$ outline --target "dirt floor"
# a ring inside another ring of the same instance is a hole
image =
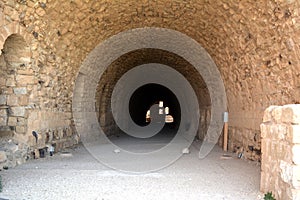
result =
[[[226,154],[231,157],[223,157],[224,153],[221,148],[216,146],[210,154],[205,159],[201,160],[198,157],[198,144],[196,142],[191,146],[189,154],[185,154],[177,161],[171,165],[161,170],[149,173],[137,174],[131,174],[113,170],[103,165],[93,158],[83,145],[79,145],[74,148],[65,150],[66,152],[58,153],[53,156],[30,161],[13,169],[5,170],[0,172],[3,180],[3,191],[0,195],[0,198],[13,200],[14,199],[38,200],[45,199],[68,199],[72,200],[79,199],[91,200],[140,199],[152,200],[165,199],[230,200],[251,200],[262,199],[263,195],[259,191],[260,167],[257,163],[239,159],[234,154]]]

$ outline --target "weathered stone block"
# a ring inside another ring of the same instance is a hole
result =
[[[288,129],[288,127],[284,124],[281,124],[277,125],[277,134],[273,135],[275,137],[272,137],[276,140],[285,140],[287,135]]]
[[[6,153],[4,151],[0,151],[0,163],[2,163],[6,161],[7,159]]]
[[[18,20],[19,18],[18,12],[14,9],[12,7],[6,6],[5,8],[4,6],[4,11],[3,11],[5,15],[9,16],[11,20]]]
[[[0,105],[6,105],[7,101],[7,96],[5,95],[0,95]]]
[[[263,192],[273,191],[277,199],[293,199],[297,197],[297,192],[300,191],[300,141],[300,125],[297,125],[297,113],[296,115],[294,105],[286,105],[288,106],[277,107],[272,110],[272,120],[261,124],[262,142],[261,140],[262,148],[262,158],[261,167],[262,171],[261,182],[262,183],[261,188]]]
[[[273,109],[272,109],[271,113],[272,115],[272,119],[275,121],[273,122],[280,123],[281,123],[282,113],[282,107],[277,107]]]
[[[266,138],[269,133],[270,126],[267,124],[262,123],[260,126],[261,132],[261,136],[262,138]]]
[[[269,155],[268,152],[270,152],[271,146],[271,140],[262,140],[261,145],[262,156],[263,155]]]
[[[46,13],[44,9],[40,7],[36,10],[37,15],[42,16],[44,16]]]
[[[4,77],[0,77],[0,86],[5,86],[6,84],[6,79]]]
[[[9,95],[7,99],[7,104],[10,106],[18,106],[19,105],[18,100],[18,96],[14,95]]]
[[[278,107],[276,106],[271,106],[269,107],[264,111],[263,122],[271,122],[272,120],[272,111],[276,108]]]
[[[29,98],[27,96],[23,95],[18,98],[18,103],[20,106],[24,106],[28,105],[29,102]]]
[[[27,94],[27,89],[25,87],[21,87],[19,88],[15,88],[13,89],[14,93],[14,94],[19,95]]]
[[[18,123],[17,118],[18,117],[9,117],[8,120],[8,126],[17,126],[17,121]]]
[[[7,117],[1,117],[0,115],[0,126],[7,126]]]
[[[6,117],[7,115],[7,110],[5,107],[4,109],[0,109],[0,117]]]
[[[24,126],[16,126],[16,132],[19,133],[25,133],[26,131],[26,127]]]
[[[6,86],[10,87],[14,87],[16,85],[14,77],[11,77],[7,78],[6,82]]]
[[[6,88],[5,94],[9,95],[13,94],[13,88],[9,87],[11,88]]]
[[[292,180],[293,174],[293,166],[289,163],[284,161],[280,161],[280,174],[281,178],[285,183],[289,183],[290,184]]]
[[[33,75],[34,73],[32,69],[23,69],[25,70],[21,69],[19,71],[18,69],[18,74],[25,75]]]
[[[34,84],[35,82],[35,78],[34,76],[26,75],[18,75],[16,76],[16,80],[18,84],[18,85],[23,86],[28,86],[26,85]]]
[[[300,104],[295,104],[297,105],[287,105],[283,106],[282,122],[287,123],[300,124]]]
[[[18,125],[24,126],[22,125],[27,125],[27,119],[22,117],[18,117],[17,121],[18,123]]]
[[[12,113],[12,117],[13,116],[25,117],[26,111],[25,107],[13,107],[11,109]]]

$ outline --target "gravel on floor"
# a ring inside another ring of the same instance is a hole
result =
[[[223,157],[224,153],[219,147],[215,147],[213,151],[203,160],[198,159],[198,149],[191,145],[190,154],[184,154],[178,161],[167,167],[159,171],[143,174],[132,174],[116,171],[107,167],[96,161],[82,145],[79,145],[75,148],[67,149],[65,153],[58,153],[53,156],[30,161],[13,169],[5,170],[0,172],[3,180],[3,191],[0,195],[0,198],[15,200],[57,200],[61,199],[72,200],[82,199],[89,200],[104,200],[133,199],[158,200],[162,199],[221,200],[254,200],[262,199],[263,195],[259,192],[260,170],[260,166],[255,162],[238,159],[235,155],[226,153],[230,157]]]

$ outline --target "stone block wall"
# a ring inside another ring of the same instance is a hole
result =
[[[244,158],[255,161],[260,161],[261,157],[261,146],[260,131],[258,131],[251,129],[246,129],[230,127],[228,133],[228,150],[237,154],[241,156],[241,158]]]
[[[46,111],[38,111],[34,110],[30,112],[28,119],[28,131],[27,135],[29,136],[28,139],[27,144],[35,148],[40,149],[45,147],[49,145],[53,145],[56,151],[62,150],[63,148],[72,146],[78,143],[79,139],[78,135],[73,133],[77,133],[72,125],[72,117],[71,113],[66,113]],[[37,141],[30,132],[35,131],[39,134],[38,141]]]
[[[300,199],[300,104],[295,104],[297,105],[271,106],[266,109],[261,126],[262,148],[261,179],[260,190],[265,193],[272,191],[272,192],[278,200],[293,200]]]
[[[28,114],[26,109],[29,104],[30,87],[36,83],[33,71],[29,69],[30,53],[29,48],[26,42],[22,36],[15,34],[11,34],[6,40],[0,56],[0,73],[1,77],[0,86],[0,131],[13,131],[19,134],[25,134],[27,129],[27,125],[26,123]]]
[[[58,90],[53,83],[59,79],[53,72],[54,71],[45,66],[53,62],[50,58],[47,63],[41,64],[40,60],[45,57],[39,57],[40,49],[36,48],[38,43],[33,33],[27,32],[19,21],[11,21],[9,17],[3,17],[6,15],[13,17],[10,12],[17,13],[14,9],[17,9],[18,3],[13,1],[7,2],[0,2],[0,43],[1,50],[0,55],[0,169],[8,167],[9,168],[23,163],[32,156],[32,152],[39,152],[38,149],[43,149],[50,145],[55,146],[56,151],[60,150],[78,143],[78,138],[72,124],[71,116],[70,112],[71,108],[70,103],[62,104],[59,99],[69,95],[64,91]],[[39,133],[39,139],[37,144],[33,138],[32,131],[34,130]],[[1,11],[4,7],[4,12]],[[8,3],[8,5],[2,5]]]

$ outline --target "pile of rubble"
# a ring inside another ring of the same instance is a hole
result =
[[[23,143],[18,143],[13,139],[10,137],[1,137],[0,140],[0,169],[6,169],[11,168],[24,163],[25,162],[30,158],[30,154],[27,152],[30,152],[29,148],[30,147]]]

